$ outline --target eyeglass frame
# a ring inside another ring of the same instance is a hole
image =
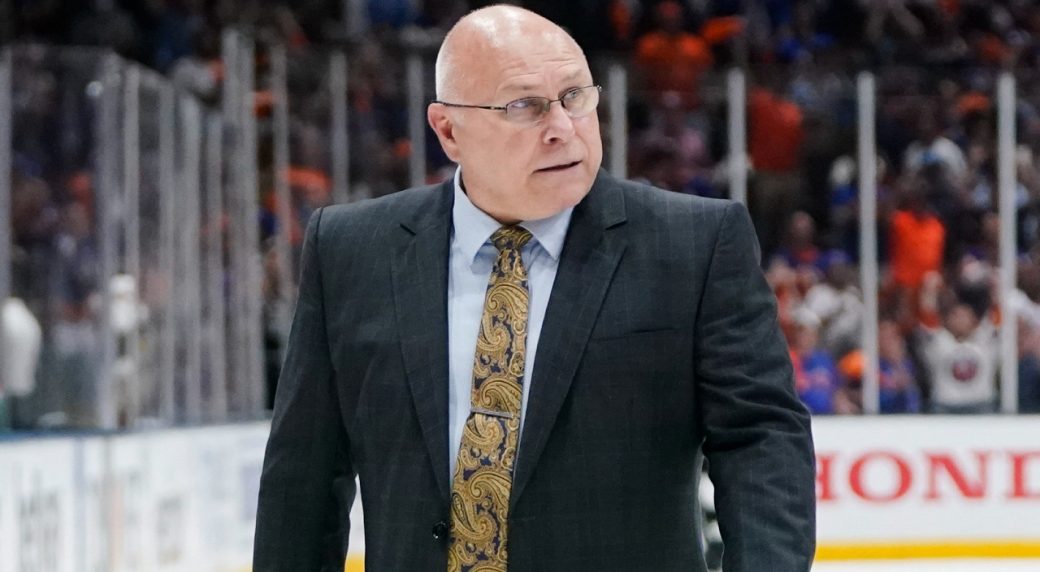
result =
[[[432,101],[432,103],[443,105],[447,107],[479,109],[508,112],[508,106],[516,102],[531,99],[546,101],[535,121],[539,120],[549,113],[552,103],[559,102],[566,113],[567,109],[563,102],[565,96],[575,91],[585,90],[591,88],[596,88],[597,95],[601,94],[603,90],[603,86],[596,84],[586,86],[578,87],[570,89],[564,92],[563,97],[556,99],[551,99],[541,96],[529,96],[515,99],[502,106],[486,105],[476,105],[452,103],[439,100]],[[568,112],[569,117],[575,118],[575,116],[571,116]],[[590,111],[595,110],[594,106]]]

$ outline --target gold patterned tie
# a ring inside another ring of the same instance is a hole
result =
[[[451,506],[451,540],[448,555],[448,572],[505,572],[507,568],[507,531],[508,505],[519,436],[529,297],[527,273],[521,255],[521,249],[532,237],[523,227],[502,227],[490,237],[499,253],[489,280],[475,354],[470,412],[465,425],[452,485]]]

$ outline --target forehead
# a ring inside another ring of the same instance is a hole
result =
[[[551,88],[562,88],[567,86],[555,84],[589,79],[591,75],[585,57],[570,38],[560,32],[552,33],[519,35],[500,42],[475,60],[481,70],[476,75],[478,90],[490,94],[511,91],[521,92],[542,90],[548,81]]]

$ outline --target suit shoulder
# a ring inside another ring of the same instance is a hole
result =
[[[626,207],[630,214],[642,212],[656,219],[671,220],[688,216],[696,220],[709,220],[717,222],[723,219],[730,208],[743,208],[740,204],[731,200],[702,197],[669,191],[636,181],[619,181],[624,192]]]
[[[382,233],[405,218],[432,208],[444,192],[443,183],[407,189],[377,198],[361,200],[353,203],[332,205],[321,209],[320,220],[320,231],[324,236],[328,233],[353,235],[358,232],[368,236]]]

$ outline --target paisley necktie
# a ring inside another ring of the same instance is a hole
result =
[[[475,354],[470,413],[465,424],[452,486],[451,503],[451,538],[448,555],[448,572],[504,572],[507,568],[507,533],[508,505],[519,436],[523,378],[525,363],[529,295],[527,274],[521,255],[521,249],[532,237],[523,227],[502,227],[490,237],[499,253],[489,280]]]

